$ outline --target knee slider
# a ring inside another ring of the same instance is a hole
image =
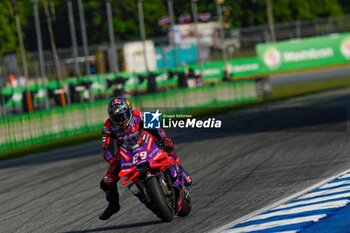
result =
[[[105,182],[105,179],[102,179],[100,182],[100,188],[104,191],[109,191],[111,189],[110,185]]]

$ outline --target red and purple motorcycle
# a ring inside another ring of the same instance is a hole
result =
[[[173,157],[169,156],[167,152],[163,150],[161,146],[152,135],[145,131],[143,130],[139,140],[132,145],[120,147],[120,163],[121,169],[119,176],[123,185],[129,184],[128,188],[142,203],[159,217],[163,222],[171,222],[175,215],[183,217],[188,215],[191,211],[191,201],[189,191],[184,185],[184,176],[181,170],[177,165]]]

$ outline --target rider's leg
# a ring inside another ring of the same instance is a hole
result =
[[[100,184],[101,189],[105,192],[106,196],[106,201],[107,199],[108,204],[107,208],[101,213],[99,217],[101,220],[105,220],[109,219],[112,215],[116,213],[120,210],[119,199],[119,195],[117,185],[117,183],[119,179],[116,172],[118,169],[115,168],[110,166],[106,174],[101,181]]]

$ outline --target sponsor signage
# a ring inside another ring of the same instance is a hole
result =
[[[231,74],[233,78],[239,78],[253,75],[257,75],[261,74],[265,71],[259,61],[257,57],[248,57],[246,58],[242,58],[229,60],[227,66],[228,64],[228,70]],[[223,77],[223,73],[225,64],[223,61],[215,61],[211,62],[207,62],[203,64],[203,74],[205,79],[219,79]],[[190,66],[195,69],[198,74],[200,71],[200,65],[196,64]]]
[[[325,36],[315,37],[297,40],[290,40],[281,42],[260,44],[256,47],[259,61],[267,71],[282,71],[303,69],[321,66],[326,66],[346,63],[350,62],[350,33],[344,33],[340,34],[333,34]]]

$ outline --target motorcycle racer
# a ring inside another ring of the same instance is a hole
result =
[[[120,210],[119,199],[119,195],[117,185],[119,179],[118,175],[120,171],[120,166],[119,162],[121,154],[125,153],[122,146],[131,146],[136,144],[140,140],[141,130],[145,130],[153,136],[168,154],[168,155],[173,157],[177,164],[180,168],[185,178],[185,186],[189,186],[192,182],[191,178],[181,165],[180,159],[176,154],[174,150],[174,145],[171,139],[167,137],[166,132],[162,129],[144,129],[143,124],[142,113],[137,110],[133,110],[128,99],[123,98],[114,98],[109,102],[108,109],[109,118],[105,122],[102,131],[102,147],[104,151],[102,157],[109,165],[106,173],[100,183],[100,188],[105,192],[108,205],[106,209],[100,214],[99,218],[102,220],[106,220],[116,213]],[[114,139],[116,143],[115,153],[111,152],[110,148],[112,139]]]

